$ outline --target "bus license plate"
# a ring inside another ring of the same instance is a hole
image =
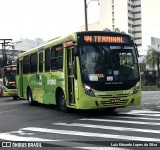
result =
[[[114,104],[115,103],[119,103],[120,101],[120,99],[112,99],[111,98],[110,103]]]

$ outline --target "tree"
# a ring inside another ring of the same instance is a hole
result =
[[[108,28],[106,28],[102,31],[110,32],[112,31]]]
[[[119,28],[115,28],[115,32],[120,32],[120,29]]]
[[[147,53],[146,60],[145,61],[147,65],[152,69],[150,70],[157,70],[158,75],[157,78],[157,84],[159,88],[160,86],[160,74],[159,65],[160,61],[159,63],[160,59],[159,61],[160,56],[160,52],[155,50],[156,49],[149,49]]]
[[[147,65],[152,69],[150,70],[155,70],[155,69],[157,65],[157,57],[159,52],[158,52],[154,49],[149,49],[147,53],[147,55],[145,61]]]

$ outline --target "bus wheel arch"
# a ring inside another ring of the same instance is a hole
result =
[[[69,110],[69,108],[67,108],[66,103],[66,101],[63,89],[60,87],[59,86],[56,90],[56,100],[57,110],[59,110],[63,112],[68,112]]]

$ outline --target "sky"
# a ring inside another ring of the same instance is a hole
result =
[[[1,0],[0,7],[0,39],[6,38],[13,39],[13,41],[23,39],[30,39],[41,38],[44,40],[48,40],[60,36],[66,35],[76,31],[80,31],[80,26],[85,24],[84,15],[84,0]],[[86,2],[90,2],[88,5],[88,23],[91,24],[97,22],[99,17],[99,9],[98,2],[89,0]]]
[[[160,15],[159,17],[160,11],[160,0],[141,0],[141,2],[143,6],[141,12],[142,10],[142,30],[143,38],[142,36],[143,44],[146,45],[150,45],[151,43],[151,37],[155,37],[160,39]]]

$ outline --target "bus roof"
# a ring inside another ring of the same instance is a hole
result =
[[[17,58],[21,58],[32,53],[34,53],[40,50],[40,49],[42,50],[46,49],[51,46],[62,44],[67,41],[71,41],[71,40],[75,41],[77,40],[77,36],[80,35],[94,34],[98,34],[96,35],[101,34],[113,35],[117,36],[119,35],[123,36],[121,35],[125,36],[123,35],[130,37],[128,38],[132,38],[128,35],[123,33],[112,32],[100,31],[83,31],[81,32],[75,32],[67,36],[62,37],[58,37],[50,40],[37,47],[34,48],[20,54],[19,54]]]

